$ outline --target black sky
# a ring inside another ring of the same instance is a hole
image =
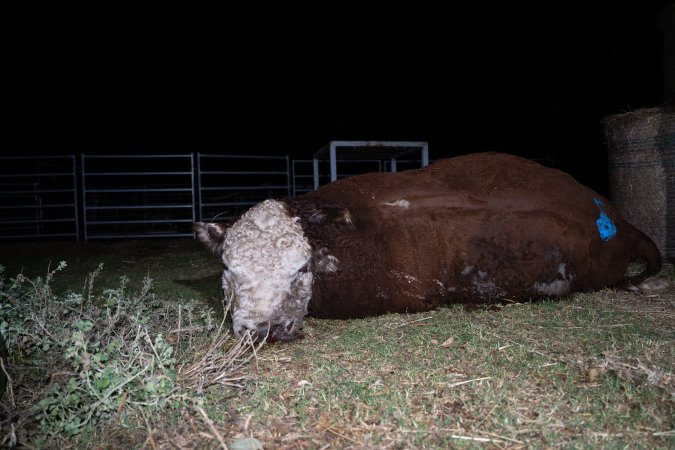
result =
[[[661,39],[656,14],[668,1],[590,2],[593,6],[576,6],[568,1],[541,8],[475,3],[471,6],[448,6],[446,11],[397,10],[363,11],[329,4],[315,10],[272,10],[256,4],[244,12],[192,4],[141,6],[101,5],[64,9],[55,2],[16,2],[1,16],[3,59],[9,62],[2,71],[0,120],[3,153],[34,153],[194,151],[253,152],[307,157],[328,140],[362,139],[429,140],[432,157],[486,150],[506,151],[527,156],[603,156],[604,148],[600,121],[604,115],[662,103]]]

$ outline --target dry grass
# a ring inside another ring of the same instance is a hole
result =
[[[193,356],[193,360],[180,368],[179,375],[182,379],[184,388],[200,393],[212,386],[217,385],[224,387],[242,388],[244,382],[248,379],[247,372],[251,362],[258,364],[257,355],[265,342],[255,343],[249,334],[237,340],[233,338],[229,330],[229,323],[225,322],[229,315],[229,308],[225,313],[222,321],[213,336],[212,341],[204,352]]]
[[[416,448],[478,447],[515,448],[624,446],[650,448],[668,448],[675,438],[673,341],[675,298],[673,291],[652,296],[607,290],[593,294],[580,294],[567,301],[508,306],[500,311],[481,310],[468,312],[456,306],[421,315],[393,316],[347,322],[308,320],[305,341],[266,347],[260,356],[258,380],[246,388],[247,394],[232,400],[241,417],[228,431],[236,436],[253,435],[272,448]]]

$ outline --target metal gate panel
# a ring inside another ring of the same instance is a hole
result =
[[[198,215],[200,221],[221,221],[237,216],[253,205],[269,198],[276,198],[287,197],[291,195],[290,173],[290,164],[288,156],[266,156],[209,154],[197,153],[197,171]]]
[[[79,239],[78,194],[76,171],[76,160],[74,155],[56,156],[0,157],[0,235],[3,239],[59,237],[67,237]]]
[[[194,158],[192,154],[135,155],[83,155],[81,156],[83,224],[84,239],[167,237],[192,236],[191,225],[195,221]]]
[[[330,182],[330,161],[304,159],[304,160],[292,160],[292,194],[294,197],[301,194],[315,190],[315,183],[322,185]],[[383,161],[376,159],[343,159],[336,162],[337,172],[338,179],[365,173],[378,172],[382,172],[388,161]]]

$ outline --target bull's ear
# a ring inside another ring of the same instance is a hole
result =
[[[224,223],[210,223],[198,222],[193,225],[193,230],[195,231],[197,239],[203,243],[210,250],[217,254],[221,253],[223,249],[223,244],[228,224]]]
[[[320,249],[313,252],[310,266],[312,271],[316,273],[329,272],[336,272],[338,268],[338,259],[330,253],[328,249],[324,247]]]

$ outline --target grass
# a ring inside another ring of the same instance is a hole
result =
[[[254,437],[267,448],[309,449],[330,448],[666,448],[675,447],[675,290],[647,294],[612,290],[577,294],[566,300],[511,305],[500,308],[469,308],[454,306],[423,314],[385,316],[353,321],[306,320],[304,340],[263,346],[245,367],[248,378],[240,389],[223,384],[200,389],[198,384],[184,384],[200,409],[186,408],[149,413],[145,424],[132,426],[109,423],[106,436],[94,431],[90,447],[116,442],[113,446],[137,448],[220,448],[223,442],[232,448],[253,443],[241,439]],[[25,275],[43,274],[50,258],[69,260],[69,267],[54,279],[55,290],[81,289],[85,274],[104,262],[99,286],[115,286],[123,273],[139,288],[148,272],[153,279],[157,300],[182,303],[194,299],[206,305],[218,305],[220,268],[214,257],[190,240],[73,244],[14,244],[2,247],[13,259],[0,258],[9,275],[23,268]],[[195,353],[203,356],[209,344],[182,355],[185,366],[196,363]],[[36,387],[14,383],[14,392]],[[665,275],[673,280],[673,266],[666,266]],[[61,446],[79,446],[65,437]],[[176,317],[167,316],[167,322],[175,326]]]
[[[499,312],[487,311],[467,312],[458,306],[420,315],[387,316],[361,321],[338,323],[309,320],[306,341],[268,348],[263,363],[263,381],[251,390],[251,396],[237,402],[238,407],[268,431],[269,417],[279,415],[295,419],[297,427],[310,436],[327,433],[344,445],[379,445],[400,448],[498,445],[594,447],[600,443],[613,446],[667,447],[673,433],[672,328],[655,332],[651,323],[639,314],[631,315],[610,310],[614,293],[606,291],[599,295],[579,295],[568,303],[543,303],[513,306]],[[649,379],[636,361],[660,375],[659,381]],[[325,442],[315,437],[309,440],[309,447]],[[590,328],[586,319],[603,317]],[[282,432],[279,437],[274,446],[284,445]],[[274,430],[264,440],[276,439]]]
[[[163,240],[150,239],[146,240],[106,241],[81,243],[53,241],[35,243],[17,242],[3,243],[0,249],[0,263],[7,268],[7,274],[22,273],[30,278],[44,275],[48,266],[55,267],[59,261],[66,261],[69,269],[62,272],[53,281],[54,291],[81,290],[86,274],[94,270],[99,264],[103,264],[104,270],[100,273],[97,282],[100,286],[116,286],[121,276],[126,276],[130,281],[130,289],[139,289],[144,278],[149,275],[153,278],[153,288],[165,298],[198,298],[217,308],[222,309],[220,284],[219,262],[217,258],[204,250],[200,244],[190,239],[177,239]]]

